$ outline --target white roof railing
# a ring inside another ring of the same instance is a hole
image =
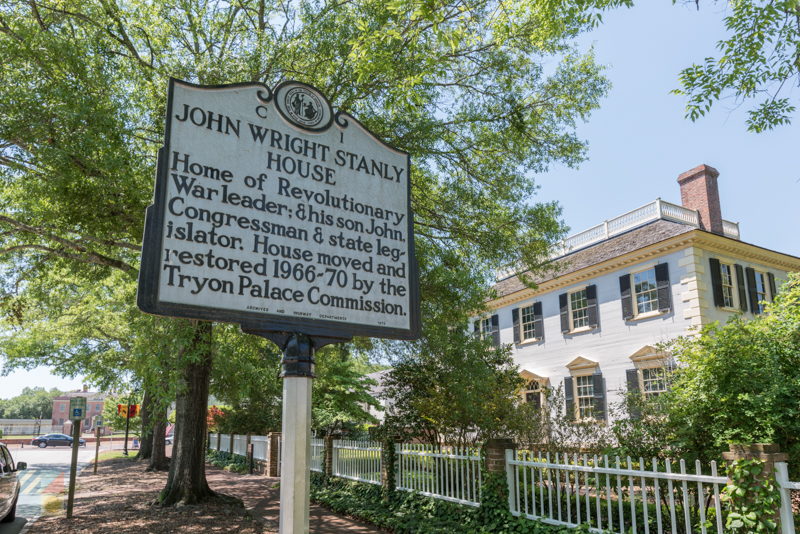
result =
[[[700,224],[698,211],[689,209],[679,205],[664,201],[659,198],[638,208],[614,218],[605,221],[588,229],[565,238],[554,250],[551,259],[557,258],[606,240],[618,235],[659,219],[669,220],[699,228]],[[723,220],[723,236],[739,240],[740,236],[738,223]],[[519,269],[514,266],[497,271],[497,280],[505,279],[517,273]]]

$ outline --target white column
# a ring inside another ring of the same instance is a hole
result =
[[[311,415],[312,377],[292,377],[288,376],[283,378],[282,434],[283,441],[282,454],[280,498],[280,513],[279,534],[305,534],[309,532],[310,452],[310,433]]]

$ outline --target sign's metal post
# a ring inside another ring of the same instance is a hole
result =
[[[100,441],[100,437],[101,435],[100,430],[100,426],[96,426],[96,444],[95,459],[93,471],[93,475],[97,473],[97,467],[99,455]]]
[[[72,452],[70,468],[70,475],[68,491],[67,519],[71,518],[73,514],[74,497],[77,471],[77,461],[80,436],[81,422],[79,421],[73,421],[73,435]]]
[[[72,431],[72,452],[70,468],[70,476],[68,490],[67,515],[67,519],[72,518],[73,512],[75,486],[76,482],[77,466],[78,448],[80,445],[81,425],[86,409],[86,397],[74,397],[70,399],[70,417],[73,426]]]
[[[284,350],[281,375],[283,383],[282,434],[283,441],[281,467],[280,508],[279,534],[304,534],[309,532],[309,515],[310,473],[309,469],[312,384],[314,369],[314,346],[311,337],[294,332],[289,338]]]

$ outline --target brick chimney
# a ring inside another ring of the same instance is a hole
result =
[[[686,208],[699,211],[700,227],[704,230],[723,235],[723,228],[717,180],[719,173],[715,168],[702,164],[679,175],[677,180],[680,185],[682,205]]]

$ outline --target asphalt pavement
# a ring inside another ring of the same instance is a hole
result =
[[[68,487],[71,456],[71,448],[66,446],[42,448],[10,446],[9,449],[16,463],[22,461],[28,463],[28,468],[19,474],[21,485],[15,522],[9,523],[0,523],[0,534],[19,534],[28,523],[41,515],[45,505]],[[94,444],[79,448],[78,461],[78,470],[86,466],[94,457],[95,451]],[[108,450],[108,445],[102,444],[101,450]]]

